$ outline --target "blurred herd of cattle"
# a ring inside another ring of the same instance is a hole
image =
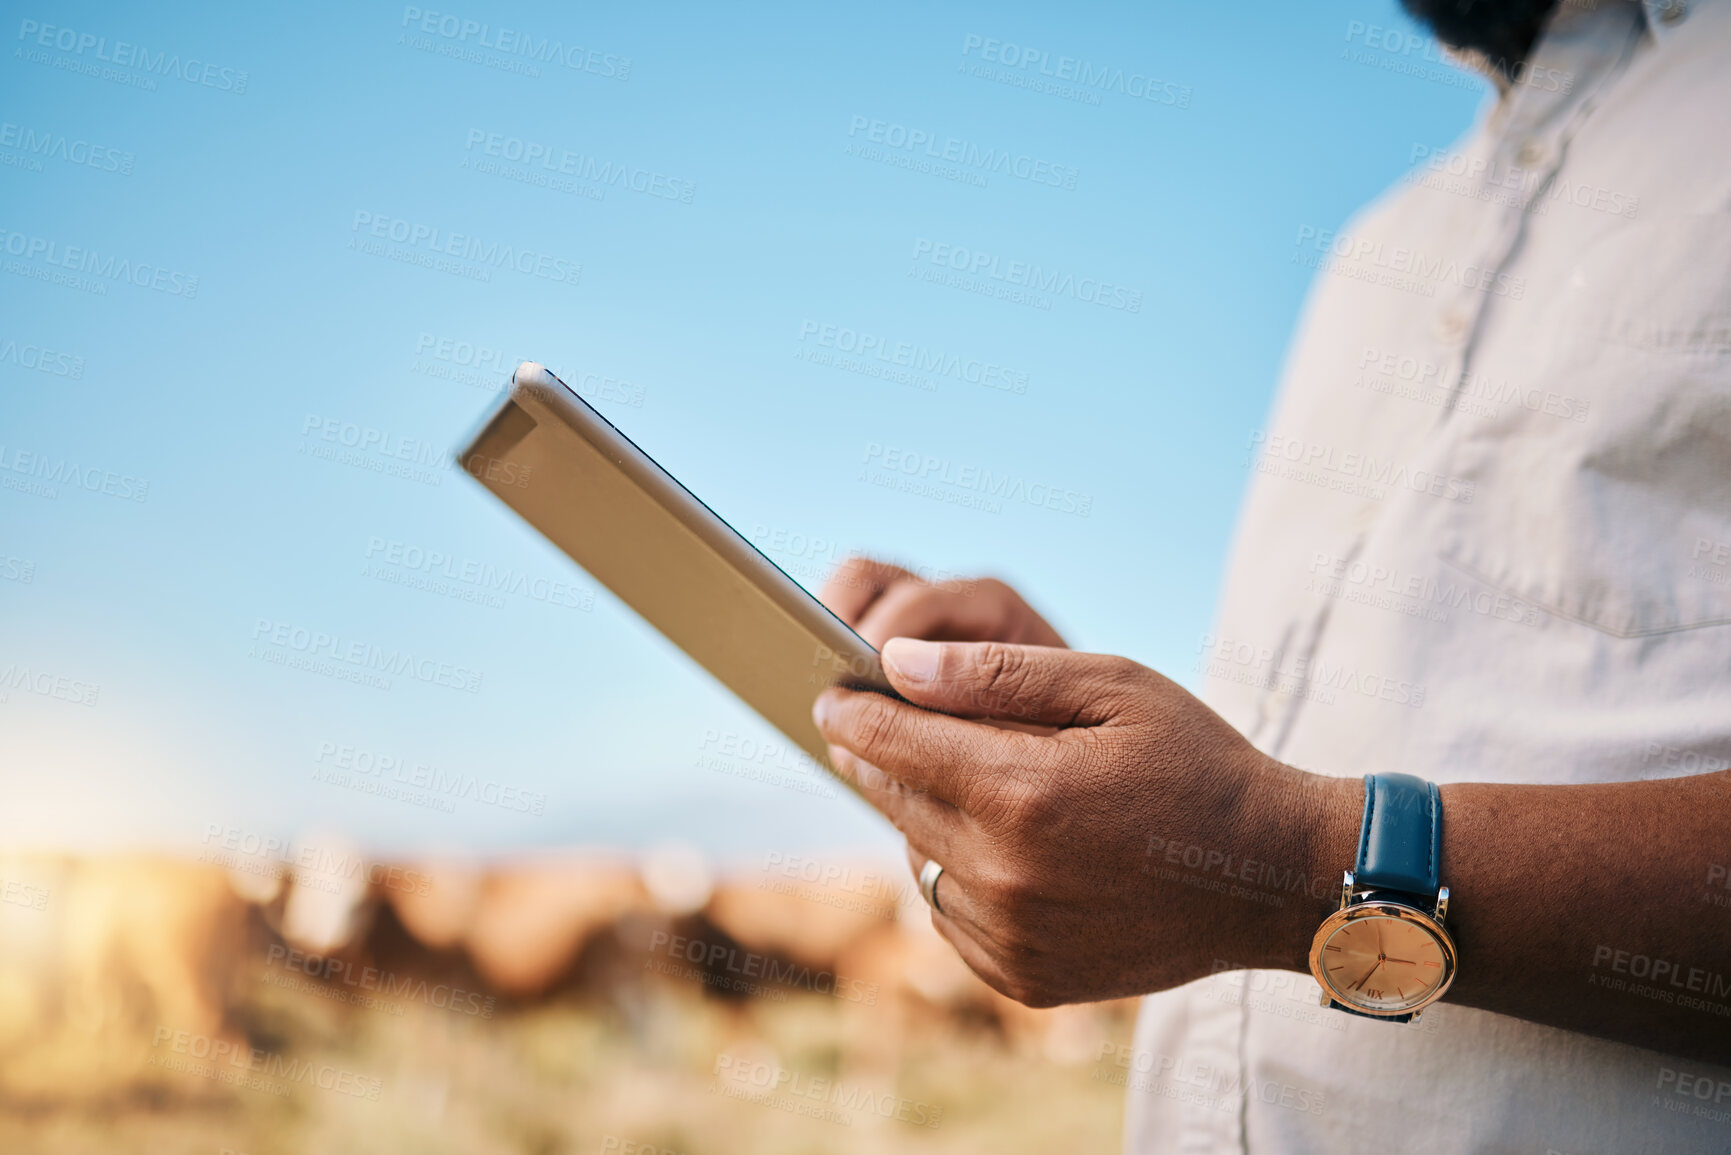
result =
[[[167,1033],[255,1046],[245,1009],[266,982],[333,1005],[380,1007],[400,1013],[440,1007],[501,1017],[560,998],[590,999],[627,1010],[649,990],[671,990],[748,1009],[754,1001],[822,997],[868,1008],[879,1046],[893,1048],[915,1019],[996,1034],[1006,1046],[1066,1065],[1090,1061],[1125,1007],[1031,1011],[995,993],[972,975],[935,931],[904,866],[823,863],[771,854],[759,866],[716,876],[699,854],[675,846],[632,857],[561,852],[497,862],[454,859],[383,864],[336,844],[294,863],[216,852],[201,859],[0,857],[0,1103],[50,1106],[111,1098],[149,1081],[152,1049]]]

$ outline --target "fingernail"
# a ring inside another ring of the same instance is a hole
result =
[[[812,709],[812,715],[814,722],[820,731],[824,731],[831,708],[831,695],[826,692],[819,695],[814,702]]]
[[[928,683],[936,679],[941,653],[941,644],[902,637],[889,639],[882,652],[883,661],[897,677],[910,682]]]

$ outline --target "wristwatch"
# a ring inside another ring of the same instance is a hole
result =
[[[1457,964],[1456,948],[1444,924],[1450,892],[1438,883],[1441,819],[1437,785],[1404,773],[1365,776],[1365,803],[1355,867],[1344,875],[1340,907],[1321,923],[1308,954],[1311,972],[1322,989],[1321,1003],[1347,1012],[1397,1022],[1415,1021],[1422,1009],[1441,998],[1453,981]]]

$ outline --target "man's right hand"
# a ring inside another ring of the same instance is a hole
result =
[[[1064,640],[1013,588],[996,579],[926,582],[903,568],[856,555],[842,563],[824,585],[818,598],[867,642],[880,651],[889,638],[900,636],[930,641],[995,642],[1068,648]]]

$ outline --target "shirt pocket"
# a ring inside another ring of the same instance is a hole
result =
[[[1463,423],[1452,470],[1473,485],[1473,500],[1450,511],[1439,548],[1443,561],[1560,616],[1622,638],[1731,624],[1731,216],[1715,214],[1622,227],[1580,250],[1551,289],[1552,296],[1526,332],[1505,334],[1465,390],[1497,397],[1494,413]]]

